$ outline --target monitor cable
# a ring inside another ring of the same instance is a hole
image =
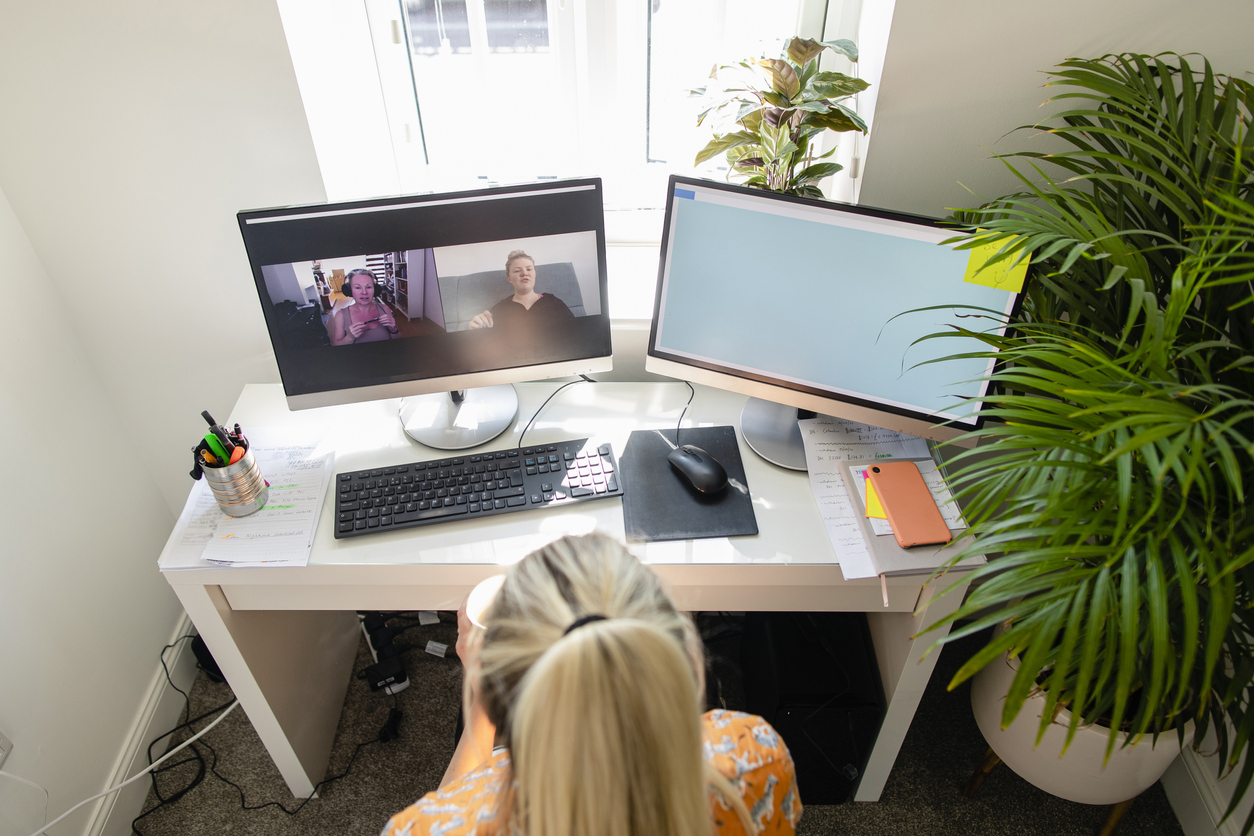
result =
[[[525,435],[539,415],[553,398],[567,387],[583,382],[590,383],[597,382],[583,374],[579,375],[580,380],[570,381],[564,384],[554,391],[541,405],[533,414],[531,418],[520,434],[516,450],[522,448]]]
[[[681,424],[684,417],[695,396],[695,389],[690,382],[686,380],[682,381],[690,390],[690,395],[678,420],[676,425],[675,436],[675,446],[679,447],[679,433]]]

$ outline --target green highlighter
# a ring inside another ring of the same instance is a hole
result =
[[[205,434],[204,438],[211,452],[225,465],[229,460],[229,456],[220,442],[212,432]]]

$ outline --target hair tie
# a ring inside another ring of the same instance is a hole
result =
[[[608,620],[606,616],[597,614],[591,614],[582,617],[570,624],[564,631],[563,636],[564,636],[581,627],[589,623],[597,621]]]

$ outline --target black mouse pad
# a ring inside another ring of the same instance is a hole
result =
[[[716,495],[704,495],[693,489],[669,464],[667,456],[674,448],[675,431],[671,430],[644,430],[632,432],[618,463],[624,489],[623,506],[627,541],[636,542],[705,538],[757,534],[758,529],[734,428],[730,426],[683,428],[679,434],[681,444],[697,446],[707,451],[724,466],[729,478],[729,485]]]

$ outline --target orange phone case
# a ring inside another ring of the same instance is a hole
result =
[[[866,472],[880,500],[898,543],[903,548],[928,544],[947,543],[953,538],[922,476],[913,461],[884,462],[867,467]]]

